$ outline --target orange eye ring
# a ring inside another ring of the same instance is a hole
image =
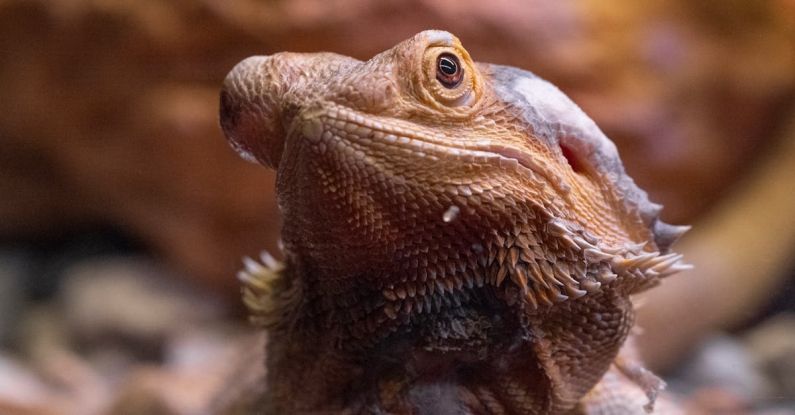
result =
[[[449,108],[461,107],[462,111],[476,103],[480,95],[480,84],[477,71],[465,50],[450,45],[430,45],[424,52],[421,63],[424,74],[419,85],[425,100],[430,105]]]

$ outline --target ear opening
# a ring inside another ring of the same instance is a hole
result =
[[[586,174],[587,170],[586,166],[579,156],[577,155],[576,151],[565,144],[566,143],[560,142],[560,148],[563,155],[574,172],[580,174]]]

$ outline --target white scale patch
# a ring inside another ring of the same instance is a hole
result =
[[[642,216],[646,216],[649,221],[658,214],[661,207],[649,201],[645,192],[637,187],[632,179],[626,175],[615,145],[581,109],[553,84],[524,71],[504,67],[507,80],[511,81],[503,94],[503,98],[516,100],[515,104],[523,113],[524,119],[532,126],[534,134],[553,145],[563,145],[572,150],[613,182],[629,208],[640,212]]]
[[[528,108],[525,118],[534,125],[535,133],[555,142],[562,141],[564,144],[595,163],[618,158],[618,152],[613,142],[609,140],[593,121],[582,110],[554,85],[537,77],[517,77],[512,86],[514,91],[521,94],[525,100]]]

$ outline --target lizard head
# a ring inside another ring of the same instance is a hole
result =
[[[468,283],[465,275],[500,285],[507,276],[525,290],[542,292],[531,300],[549,303],[582,294],[624,274],[641,274],[651,280],[681,268],[679,257],[666,251],[687,228],[668,225],[659,220],[660,206],[652,203],[625,172],[615,146],[583,112],[557,88],[529,72],[509,67],[474,62],[457,38],[444,31],[424,31],[365,62],[330,53],[300,54],[288,53],[251,57],[238,64],[226,78],[221,97],[221,125],[231,144],[246,158],[276,169],[278,198],[284,217],[283,241],[288,252],[297,253],[315,275],[376,277],[397,269],[403,280],[431,280],[448,276],[455,286]]]

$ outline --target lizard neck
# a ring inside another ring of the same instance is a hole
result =
[[[525,405],[555,413],[570,409],[596,382],[614,359],[632,324],[632,306],[624,296],[612,290],[604,290],[588,301],[570,301],[530,314],[520,314],[490,287],[481,287],[429,314],[414,309],[393,319],[380,317],[378,294],[339,297],[339,303],[325,300],[331,294],[313,299],[304,295],[294,317],[269,330],[268,365],[269,401],[274,413],[298,413],[322,410],[363,409],[374,403],[395,413],[415,413],[416,408],[459,408],[459,413],[480,413],[480,404],[466,401],[475,390],[481,396],[492,396],[503,410],[518,411]],[[581,357],[576,367],[569,367],[561,356]],[[596,335],[598,342],[584,342],[583,335]],[[522,390],[523,396],[512,396],[509,390]],[[562,323],[576,320],[576,326]],[[302,269],[294,264],[288,269]],[[367,308],[374,310],[368,317]]]

